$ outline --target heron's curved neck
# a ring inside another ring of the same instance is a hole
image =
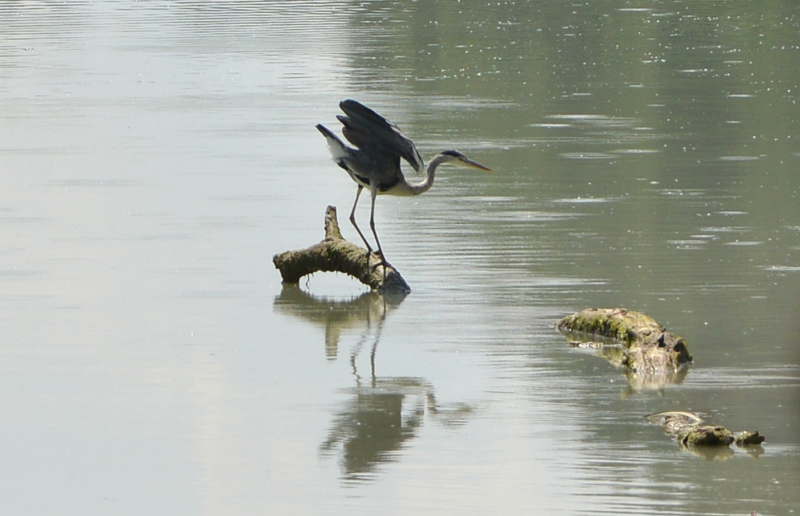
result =
[[[438,154],[428,164],[426,171],[426,177],[421,181],[417,183],[408,183],[408,193],[411,195],[418,195],[424,193],[432,187],[434,183],[435,173],[438,166],[443,163],[452,159],[448,156],[443,154]]]

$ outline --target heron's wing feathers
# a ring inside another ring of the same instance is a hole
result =
[[[397,156],[405,160],[419,173],[424,167],[424,163],[413,142],[402,134],[398,127],[369,108],[354,100],[345,100],[340,103],[340,108],[348,115],[336,117],[344,124],[343,133],[349,142],[361,149],[376,149],[386,154]]]

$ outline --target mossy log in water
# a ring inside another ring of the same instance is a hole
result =
[[[411,289],[400,274],[390,265],[384,266],[375,252],[368,255],[367,250],[344,239],[340,233],[335,206],[327,206],[325,217],[325,238],[320,242],[305,249],[290,251],[274,255],[273,262],[281,274],[283,283],[296,284],[304,276],[318,272],[341,272],[349,275],[375,290],[381,292],[407,294]]]
[[[734,443],[739,446],[759,445],[765,441],[765,437],[759,431],[746,431],[735,433],[728,429],[721,426],[705,425],[701,417],[692,412],[670,411],[653,414],[645,417],[648,421],[662,425],[669,434],[673,435],[680,446],[688,448],[703,446],[729,446]]]
[[[692,360],[684,339],[668,331],[653,319],[645,314],[621,308],[612,309],[586,309],[561,319],[556,326],[567,338],[582,337],[601,337],[618,342],[620,346],[608,346],[608,350],[604,349],[602,354],[611,362],[631,372],[651,374],[677,371]],[[603,349],[605,345],[597,342],[597,347]]]

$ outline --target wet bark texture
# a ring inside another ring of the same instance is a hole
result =
[[[577,344],[581,346],[600,348],[604,357],[613,363],[635,373],[652,374],[677,371],[692,360],[685,339],[668,331],[653,319],[645,314],[621,308],[612,309],[587,309],[563,318],[558,322],[557,327],[567,338],[599,338],[611,339],[614,344],[594,343]]]
[[[283,283],[290,284],[297,284],[303,276],[317,272],[340,272],[351,276],[376,291],[390,293],[408,293],[411,289],[400,274],[391,266],[383,266],[379,257],[373,253],[367,254],[367,250],[344,239],[340,233],[335,206],[327,206],[325,217],[325,238],[320,242],[305,249],[290,251],[274,255],[273,262],[281,274]]]

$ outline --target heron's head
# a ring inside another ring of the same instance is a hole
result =
[[[453,164],[465,167],[474,168],[485,171],[491,172],[491,169],[468,158],[462,153],[456,150],[448,150],[440,153],[443,159],[443,162],[449,162]]]

